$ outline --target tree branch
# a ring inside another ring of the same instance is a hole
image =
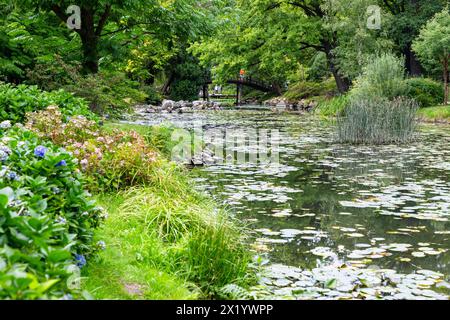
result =
[[[321,45],[316,45],[304,42],[301,41],[300,44],[302,44],[302,48],[301,46],[300,50],[308,49],[306,48],[311,48],[315,49],[319,51],[325,51],[325,47]]]
[[[109,4],[107,4],[105,10],[101,16],[95,32],[97,37],[101,36],[101,34],[106,23],[111,13],[111,5]]]

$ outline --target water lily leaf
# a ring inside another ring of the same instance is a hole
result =
[[[337,285],[337,280],[335,279],[331,279],[329,280],[325,283],[325,287],[329,289],[335,289]]]

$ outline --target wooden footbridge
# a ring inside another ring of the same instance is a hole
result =
[[[232,94],[209,94],[208,86],[212,83],[212,79],[207,79],[203,86],[201,97],[203,99],[209,101],[210,98],[236,98],[236,105],[240,105],[242,98],[242,90],[243,86],[247,86],[260,91],[267,92],[275,92],[274,87],[270,84],[260,80],[249,77],[243,77],[241,76],[235,79],[231,79],[227,81],[227,84],[232,84],[236,85],[236,94],[230,95]]]

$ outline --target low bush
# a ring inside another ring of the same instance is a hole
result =
[[[315,82],[303,81],[293,84],[283,96],[291,100],[299,100],[315,96],[330,95],[334,95],[336,92],[336,85],[334,79],[329,79],[322,82]]]
[[[357,80],[350,94],[352,98],[360,101],[364,99],[379,98],[386,98],[391,100],[401,96],[408,96],[409,88],[405,78],[404,61],[392,54],[384,54],[379,56],[375,56],[371,62],[363,68],[363,73]]]
[[[32,70],[28,70],[27,75],[29,83],[35,84],[41,89],[49,91],[57,88],[61,88],[73,94],[86,100],[91,110],[100,115],[107,115],[113,117],[119,117],[125,112],[129,111],[133,104],[143,103],[148,99],[158,101],[158,94],[151,87],[141,88],[138,82],[130,80],[125,73],[118,71],[109,71],[103,70],[96,74],[83,75],[81,63],[74,62],[68,63],[56,54],[52,59],[42,59],[36,64]]]
[[[152,105],[159,105],[163,101],[163,97],[161,93],[153,87],[151,86],[145,85],[140,88],[140,91],[144,93],[146,95],[145,102]]]
[[[412,139],[417,128],[416,114],[418,107],[417,103],[413,100],[405,98],[398,98],[390,101],[385,98],[370,98],[372,99],[352,100],[349,105],[345,110],[344,114],[338,117],[338,138],[340,142],[356,144],[374,144],[403,143]]]
[[[93,244],[93,232],[105,216],[85,189],[84,179],[78,169],[78,162],[70,153],[49,142],[44,142],[35,133],[17,126],[9,129],[10,122],[1,122],[0,128],[0,299],[46,299],[80,297],[81,293],[78,288],[72,286],[75,265],[82,269],[86,262],[103,244]]]
[[[416,100],[421,108],[435,106],[441,104],[444,99],[444,88],[442,84],[431,79],[423,78],[411,78],[406,81],[409,87],[409,91],[408,96],[411,98]]]
[[[4,121],[9,120],[13,122],[22,122],[25,118],[26,113],[38,110],[42,110],[51,105],[56,105],[60,106],[62,114],[67,117],[78,115],[82,115],[90,119],[98,119],[90,110],[85,100],[80,98],[75,97],[71,94],[63,90],[49,92],[41,91],[35,86],[3,84],[0,83],[0,121]]]
[[[97,74],[93,74],[85,76],[79,75],[72,84],[64,86],[65,90],[72,92],[77,96],[85,99],[89,104],[91,110],[98,114],[116,118],[121,116],[125,113],[130,111],[132,106],[146,101],[147,95],[139,89],[139,84],[127,78],[125,74],[120,72],[108,72],[102,71]]]
[[[85,174],[89,180],[91,190],[116,190],[135,185],[149,183],[154,177],[154,169],[158,160],[158,154],[147,143],[143,136],[134,131],[127,132],[118,130],[107,131],[103,129],[95,122],[89,120],[82,116],[72,117],[66,123],[58,107],[52,106],[45,110],[27,114],[26,127],[35,132],[42,138],[50,140],[54,143],[65,148],[72,153],[79,161],[80,168]]]
[[[341,96],[333,97],[334,98],[324,100],[320,102],[319,101],[318,107],[314,110],[315,114],[326,117],[332,117],[341,115],[344,111],[349,102],[349,98],[346,94]]]

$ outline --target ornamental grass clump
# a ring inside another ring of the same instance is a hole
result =
[[[105,216],[103,210],[97,207],[90,194],[86,191],[84,177],[77,171],[77,160],[67,151],[41,139],[34,133],[20,126],[9,127],[3,124],[0,129],[0,299],[47,299],[78,298],[82,297],[80,288],[71,285],[71,279],[74,275],[75,267],[82,268],[100,247],[93,242],[93,233]]]
[[[337,131],[338,141],[342,143],[361,144],[375,144],[404,143],[414,139],[417,126],[416,113],[418,109],[418,102],[407,97],[410,88],[405,80],[404,61],[391,54],[384,54],[377,57],[363,69],[363,73],[358,79],[349,95],[349,101],[342,113],[338,115],[337,124]]]
[[[218,209],[216,203],[192,189],[189,180],[184,178],[179,168],[170,163],[166,163],[161,169],[161,176],[157,183],[145,188],[132,189],[123,194],[125,200],[112,218],[122,225],[121,230],[137,226],[141,229],[141,237],[149,237],[159,244],[153,243],[151,249],[140,248],[144,260],[170,273],[178,275],[187,281],[202,289],[204,296],[214,296],[220,288],[230,283],[243,284],[248,283],[251,272],[249,268],[251,257],[246,244],[246,232],[241,223],[223,209]]]
[[[391,101],[384,98],[376,98],[372,99],[353,100],[346,109],[344,115],[338,116],[338,138],[340,142],[355,144],[375,144],[404,143],[414,139],[417,126],[416,113],[419,107],[415,101],[407,98],[398,98]]]

